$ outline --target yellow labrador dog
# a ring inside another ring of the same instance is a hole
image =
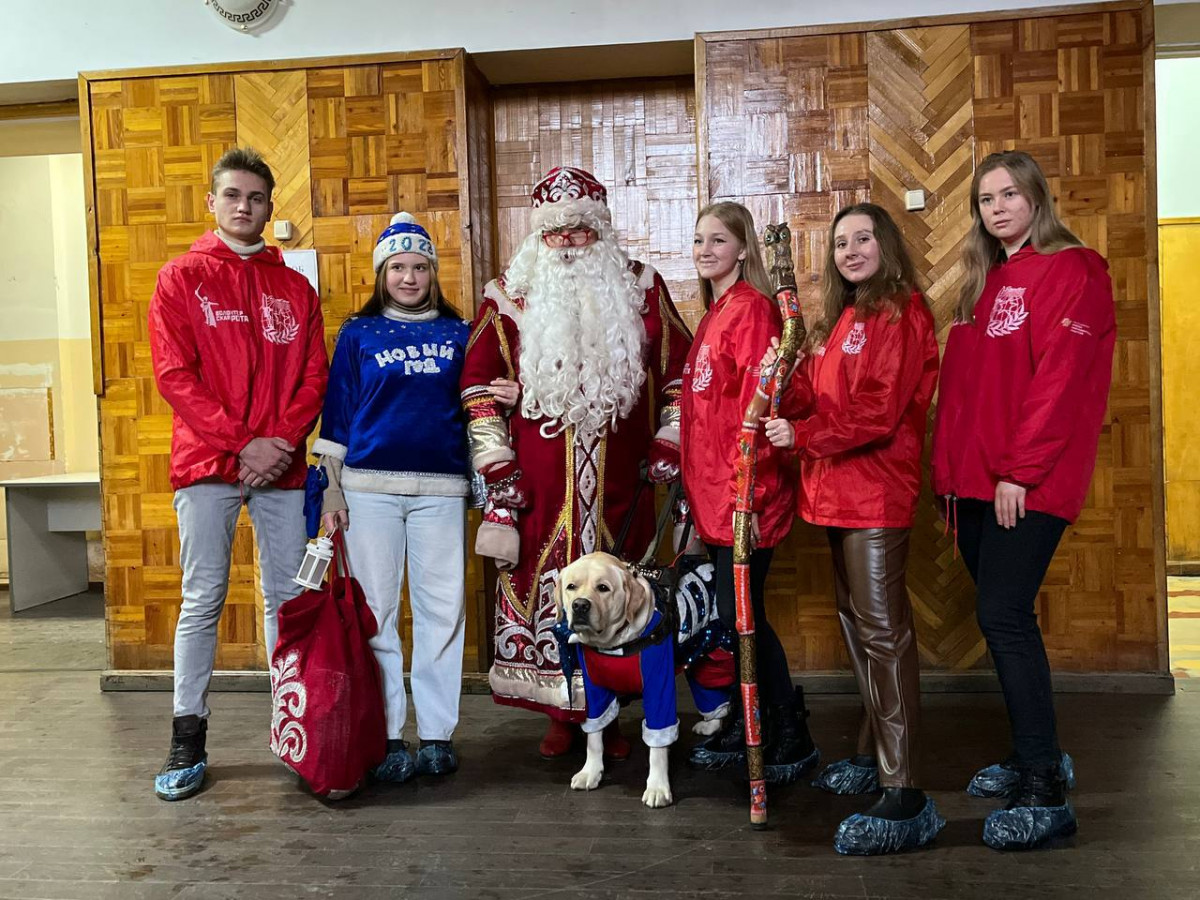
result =
[[[644,706],[643,739],[650,751],[650,767],[642,803],[656,809],[673,803],[668,774],[668,751],[678,736],[675,682],[675,633],[671,623],[656,609],[652,585],[619,559],[607,553],[589,553],[562,569],[556,589],[557,600],[570,632],[569,643],[573,645],[583,673],[588,718],[582,729],[588,734],[586,763],[571,780],[573,790],[592,790],[599,786],[603,773],[603,728],[618,717],[620,697],[640,693]],[[707,691],[711,699],[696,730],[707,734],[718,729],[728,708],[727,692]]]

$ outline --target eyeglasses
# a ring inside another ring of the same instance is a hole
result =
[[[542,240],[547,247],[554,248],[560,248],[570,246],[580,247],[590,243],[595,236],[595,232],[587,228],[578,230],[564,231],[550,231],[542,233]]]

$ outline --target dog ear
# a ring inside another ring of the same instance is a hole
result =
[[[556,611],[556,622],[561,621],[565,618],[565,612],[563,596],[563,574],[565,570],[559,570],[555,583],[553,595]]]
[[[646,601],[643,584],[634,574],[627,564],[621,563],[620,568],[625,598],[624,618],[626,622],[632,622],[636,617],[638,612]]]

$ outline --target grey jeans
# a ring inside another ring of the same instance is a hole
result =
[[[182,604],[174,639],[174,716],[209,715],[206,699],[214,665],[219,621],[228,592],[232,545],[236,524],[244,497],[254,528],[258,549],[264,607],[263,630],[268,661],[277,639],[277,614],[282,603],[301,593],[301,587],[293,581],[304,556],[307,537],[303,513],[304,491],[246,487],[217,482],[203,482],[178,490],[173,498],[180,532],[182,580]]]

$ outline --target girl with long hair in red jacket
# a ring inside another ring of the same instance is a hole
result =
[[[917,276],[896,224],[882,207],[865,202],[841,209],[830,227],[822,284],[824,316],[811,332],[807,353],[793,377],[783,416],[766,422],[766,436],[775,447],[795,450],[801,461],[800,517],[826,528],[832,551],[839,622],[865,707],[855,756],[827,766],[813,784],[840,794],[883,793],[870,808],[843,821],[833,843],[840,853],[868,855],[911,849],[930,843],[944,824],[919,784],[917,742],[920,696],[917,644],[905,581],[907,552],[921,481],[921,458],[929,409],[937,379],[938,351],[932,313],[916,286]]]
[[[736,447],[743,416],[759,384],[759,362],[770,342],[781,335],[782,318],[765,269],[751,213],[738,203],[718,202],[700,210],[692,250],[706,312],[698,326],[684,371],[681,405],[681,454],[683,484],[697,533],[705,543],[715,566],[715,586],[720,621],[731,634],[735,632],[733,537]],[[751,597],[757,634],[757,663],[764,729],[763,754],[766,780],[773,783],[793,782],[818,764],[819,755],[808,732],[802,689],[793,686],[785,651],[765,612],[765,584],[774,548],[792,527],[795,481],[781,469],[784,454],[760,439],[752,520],[754,547],[749,564]],[[714,769],[745,761],[744,716],[738,700],[733,714],[725,718],[722,728],[692,750],[691,763]]]
[[[1007,760],[979,771],[967,790],[976,796],[1008,797],[1007,809],[994,811],[985,822],[983,841],[996,849],[1026,849],[1075,832],[1077,820],[1065,792],[1074,785],[1070,761],[1058,744],[1050,671],[1035,608],[1039,589],[1063,532],[1085,505],[1110,386],[1115,336],[1115,310],[1107,264],[1099,254],[1085,247],[1056,215],[1048,185],[1037,163],[1025,152],[992,153],[977,168],[971,188],[972,227],[964,251],[965,279],[945,352],[933,441],[932,475],[935,494],[945,498],[948,519],[977,590],[977,617],[1003,689],[1012,732],[1013,752]]]

